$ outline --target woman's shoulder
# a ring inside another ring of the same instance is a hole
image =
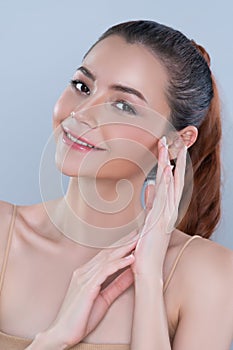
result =
[[[12,212],[14,204],[11,203],[6,201],[0,200],[0,215],[1,219],[5,220],[4,219],[4,217],[6,218],[8,216],[12,214]]]
[[[179,321],[176,329],[175,342],[178,344],[182,334],[185,334],[186,338],[192,339],[194,329],[202,339],[207,338],[216,332],[218,344],[231,340],[233,335],[232,331],[233,327],[233,297],[233,251],[209,239],[202,238],[198,238],[191,241],[185,249],[180,260],[176,273],[172,297],[176,296],[176,307]],[[209,330],[209,335],[206,334]]]
[[[13,213],[13,204],[9,202],[5,201],[0,201],[0,224],[1,222],[0,231],[0,266],[2,266],[2,262],[3,260],[4,254],[6,247],[8,237],[10,225]]]
[[[13,213],[14,204],[11,203],[6,201],[0,201],[0,213],[1,231],[0,236],[2,237],[3,234],[8,230],[11,220]],[[17,218],[19,221],[23,221],[26,223],[30,223],[30,218],[34,215],[32,214],[37,213],[42,210],[38,208],[42,207],[41,202],[40,204],[24,205],[16,205],[17,207]]]
[[[33,232],[38,234],[38,227],[44,227],[46,220],[46,212],[44,208],[43,203],[35,203],[37,204],[23,205],[17,205],[16,212],[16,221],[14,227],[15,227],[14,234],[18,234],[20,231],[20,234],[25,236],[24,238],[25,240],[27,234]],[[4,201],[0,201],[0,221],[1,225],[0,236],[1,243],[0,248],[0,255],[2,255],[2,252],[5,248],[8,236],[9,236],[9,230],[13,213],[14,204]],[[18,226],[20,226],[20,230],[16,230]]]
[[[1,242],[7,234],[12,216],[13,212],[13,207],[15,206],[11,203],[6,201],[0,201],[0,221],[1,225],[0,230],[0,234]]]
[[[182,288],[180,296],[182,300],[188,300],[191,304],[193,296],[201,297],[201,293],[207,297],[211,295],[221,298],[226,297],[232,298],[233,288],[233,251],[220,244],[209,239],[199,238],[193,240],[188,244],[183,252],[179,266],[177,277],[177,281],[178,285],[182,285]],[[177,240],[178,242],[180,237],[180,249],[184,244],[184,243],[190,239],[190,236],[180,231],[177,234]]]
[[[233,251],[230,249],[212,240],[201,237],[202,238],[197,238],[191,241],[185,248],[182,255],[182,262],[180,266],[184,273],[186,273],[190,271],[199,273],[201,269],[203,275],[204,272],[209,272],[214,269],[216,273],[222,270],[220,269],[226,269],[226,265],[233,270]],[[177,251],[180,251],[185,244],[190,240],[191,236],[181,231],[177,230],[175,236],[173,239],[173,245],[176,246]]]

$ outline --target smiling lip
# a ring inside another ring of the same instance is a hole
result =
[[[72,148],[84,150],[105,150],[105,149],[98,147],[94,144],[90,142],[84,138],[79,137],[72,132],[66,127],[62,127],[64,133],[63,137],[63,141],[69,145],[73,146],[72,147]],[[73,137],[94,147],[92,148],[91,148],[87,146],[79,144],[69,139],[67,136],[68,133]]]

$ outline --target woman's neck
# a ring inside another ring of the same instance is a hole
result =
[[[132,179],[129,181],[123,180],[119,181],[113,180],[85,178],[71,178],[66,195],[63,199],[59,201],[56,210],[56,225],[61,231],[65,235],[78,243],[93,247],[106,247],[133,230],[141,227],[145,218],[145,212],[141,205],[141,190],[143,183],[143,178]]]

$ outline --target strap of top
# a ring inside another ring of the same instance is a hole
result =
[[[181,249],[174,263],[170,272],[166,281],[164,285],[163,292],[164,294],[166,290],[173,275],[177,265],[185,249],[191,241],[195,239],[196,238],[202,238],[202,237],[198,235],[195,235],[188,239]]]
[[[16,211],[17,208],[15,204],[13,206],[13,212],[9,229],[7,244],[5,252],[4,257],[3,263],[0,275],[0,294],[2,289],[4,279],[7,262],[12,239],[14,224],[15,223]]]
[[[3,263],[0,275],[0,295],[2,289],[5,273],[8,258],[12,239],[13,234],[13,230],[16,216],[17,208],[17,207],[14,203],[13,208],[13,212],[11,221],[9,229],[8,238],[6,249],[5,251]],[[186,242],[181,249],[174,263],[167,279],[164,285],[163,292],[165,293],[166,290],[168,286],[173,275],[177,265],[185,249],[191,241],[195,239],[196,238],[202,238],[202,237],[198,235],[194,235],[188,240]]]

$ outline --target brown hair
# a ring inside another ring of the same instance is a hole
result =
[[[188,233],[190,232],[201,235],[202,237],[209,238],[219,222],[221,215],[221,193],[220,189],[221,185],[221,165],[220,152],[222,131],[221,120],[221,112],[219,95],[215,80],[212,74],[211,75],[213,90],[213,96],[207,113],[203,121],[198,130],[198,137],[195,143],[190,147],[189,152],[192,164],[193,178],[193,191],[190,203],[186,214],[178,226],[179,229]],[[210,67],[210,57],[204,48],[200,45],[198,45],[192,40],[193,45],[199,50]]]
[[[192,234],[198,234],[206,238],[210,237],[217,225],[221,216],[221,193],[220,189],[221,185],[221,176],[220,145],[222,132],[220,114],[220,106],[218,92],[214,78],[212,76],[214,96],[211,102],[209,109],[205,118],[198,130],[198,137],[196,141],[189,149],[189,154],[192,162],[193,178],[193,191],[190,203],[186,214],[178,226],[179,230]]]
[[[124,38],[130,44],[141,44],[150,50],[160,60],[167,70],[169,78],[169,85],[166,94],[171,111],[170,121],[178,132],[190,124],[198,128],[198,139],[189,149],[193,174],[193,191],[188,210],[177,228],[191,235],[197,234],[209,239],[220,218],[220,184],[221,180],[220,147],[221,132],[220,103],[216,84],[209,67],[210,63],[210,58],[204,48],[188,38],[180,32],[169,27],[153,21],[137,20],[118,24],[108,29],[90,49],[85,56],[89,53],[92,48],[100,41],[112,35],[118,35]],[[189,170],[187,164],[186,176]],[[185,186],[190,185],[187,180]]]

